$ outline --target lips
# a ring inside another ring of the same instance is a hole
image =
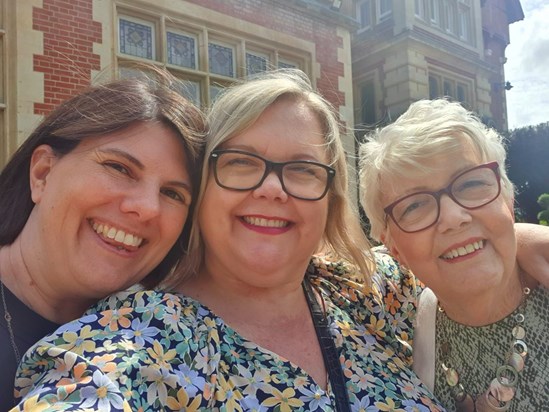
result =
[[[270,219],[257,217],[247,216],[242,216],[242,219],[248,224],[260,227],[275,228],[283,228],[289,226],[290,222],[285,220],[277,219]]]
[[[118,243],[122,247],[126,246],[132,248],[137,248],[143,243],[144,239],[140,237],[135,234],[129,233],[123,230],[107,224],[103,223],[99,223],[94,221],[90,221],[91,226],[95,232],[110,243],[114,244]]]
[[[465,256],[483,248],[484,246],[484,241],[480,240],[479,241],[473,242],[449,251],[440,256],[446,260],[453,259],[459,257]]]

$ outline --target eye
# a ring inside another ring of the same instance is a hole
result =
[[[119,173],[130,176],[131,174],[130,169],[128,168],[124,165],[120,163],[112,161],[107,161],[102,163],[105,167],[113,170]]]
[[[326,172],[323,168],[313,164],[303,162],[301,163],[290,163],[286,165],[284,171],[286,176],[297,177],[304,179],[322,179],[326,176]]]
[[[416,219],[425,214],[430,212],[436,203],[433,197],[429,195],[419,194],[421,195],[415,195],[404,199],[394,207],[393,214],[399,221]]]
[[[190,195],[181,193],[180,191],[175,190],[167,188],[161,190],[161,193],[169,198],[181,203],[185,204],[189,204]]]
[[[226,161],[225,165],[231,167],[256,167],[260,166],[261,162],[257,159],[250,157],[240,156],[242,157],[235,157],[231,158]]]
[[[415,202],[408,204],[404,210],[402,211],[402,215],[403,217],[411,213],[421,207],[424,202],[415,201]]]
[[[459,185],[458,190],[466,190],[472,188],[480,187],[490,185],[488,184],[490,183],[485,180],[478,178],[480,179],[470,179],[463,182]]]

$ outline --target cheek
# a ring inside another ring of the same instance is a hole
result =
[[[320,232],[321,236],[325,234],[326,230],[327,221],[330,214],[330,211],[327,199],[325,198],[314,205],[310,208],[307,213],[308,217],[308,221],[311,222],[311,230],[316,232]]]
[[[163,214],[162,219],[162,233],[160,234],[162,242],[168,244],[173,244],[179,237],[183,230],[185,224],[187,220],[188,216],[189,209],[186,207],[178,207]]]
[[[389,236],[387,236],[388,240],[386,245],[392,254],[397,260],[401,264],[412,270],[419,265],[428,264],[432,261],[432,250],[431,246],[432,242],[427,238],[426,233],[418,232],[420,233],[410,234],[401,232],[399,233],[393,233]]]
[[[213,229],[220,224],[215,222],[220,219],[228,201],[228,196],[223,197],[218,189],[216,184],[210,179],[207,184],[198,213],[198,221],[200,232],[206,235]]]

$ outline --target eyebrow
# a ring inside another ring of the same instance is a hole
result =
[[[253,154],[257,155],[268,160],[272,160],[266,158],[265,155],[258,152],[257,149],[250,145],[241,144],[237,144],[232,146],[227,146],[221,145],[221,148],[230,150],[232,149],[241,150]],[[324,164],[325,162],[321,159],[318,158],[318,157],[305,152],[298,152],[291,156],[289,161],[302,161],[300,160],[312,161]]]
[[[114,148],[109,148],[107,149],[98,149],[99,152],[112,154],[120,157],[124,158],[133,164],[142,171],[146,168],[143,163],[135,157],[126,151]],[[167,184],[169,185],[181,187],[190,193],[193,193],[190,184],[182,181],[168,181]]]
[[[480,164],[467,163],[467,164],[454,172],[450,177],[448,181],[444,187],[445,187],[451,182],[456,179],[457,176],[470,169],[474,168]],[[434,190],[426,185],[422,185],[420,186],[416,186],[405,191],[406,192],[399,197],[401,197],[418,192],[436,192],[441,189]]]
[[[113,148],[108,148],[106,149],[98,149],[99,152],[111,154],[124,158],[133,164],[141,170],[143,170],[145,167],[142,162],[138,160],[138,159],[127,152],[119,149]]]

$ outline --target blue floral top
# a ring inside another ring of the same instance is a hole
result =
[[[326,391],[319,387],[307,373],[294,364],[242,337],[201,303],[186,296],[155,291],[143,291],[135,293],[122,292],[101,302],[79,319],[63,326],[28,352],[20,366],[16,385],[21,402],[15,410],[27,411],[31,410],[172,411],[335,411],[335,399],[330,387]],[[377,258],[378,272],[372,288],[367,288],[340,263],[330,263],[316,259],[311,262],[305,278],[322,294],[331,330],[340,358],[353,411],[439,411],[443,410],[409,368],[411,357],[410,345],[417,287],[414,279],[400,274],[393,260],[388,256],[379,254]]]

